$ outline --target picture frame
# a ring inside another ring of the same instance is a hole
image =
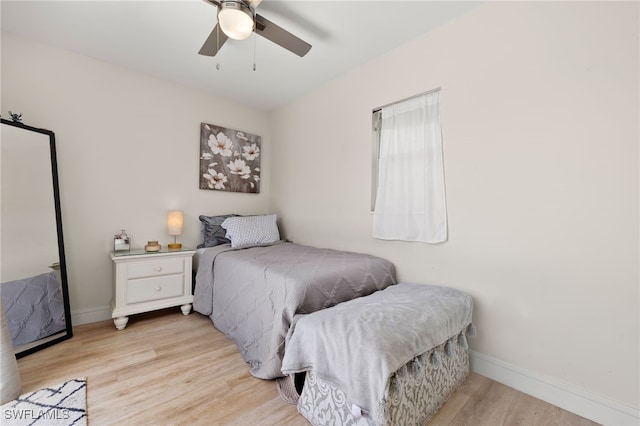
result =
[[[261,171],[261,136],[208,123],[201,123],[199,185],[200,189],[231,192],[260,193]]]

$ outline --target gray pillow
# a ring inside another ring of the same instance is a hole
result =
[[[261,215],[237,217],[233,217],[226,220],[222,223],[222,227],[226,229],[227,235],[230,239],[232,248],[251,246],[276,242],[280,240],[279,231],[276,222],[277,217],[274,213],[269,215]]]
[[[227,215],[210,216],[200,215],[199,218],[201,222],[201,244],[198,245],[197,248],[213,247],[221,244],[230,243],[230,240],[226,238],[226,230],[220,226],[227,218],[239,216],[235,214],[231,214]]]

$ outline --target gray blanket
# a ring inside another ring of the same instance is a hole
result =
[[[383,406],[389,377],[409,361],[457,335],[472,322],[472,299],[468,294],[451,288],[420,284],[400,283],[366,297],[342,303],[332,308],[307,315],[296,315],[288,337],[282,370],[287,375],[312,370],[317,376],[343,390],[347,396],[349,405],[354,404],[361,408],[375,425],[384,417],[379,408]]]
[[[65,315],[61,288],[55,271],[0,284],[0,291],[10,333],[14,347],[30,343],[56,333],[65,329]]]
[[[240,249],[231,249],[229,245],[218,246],[203,250],[199,255],[193,306],[195,310],[210,317],[216,328],[235,341],[243,357],[249,364],[251,374],[258,378],[271,379],[283,376],[281,369],[285,338],[295,315],[309,313],[333,306],[341,302],[367,295],[396,283],[394,266],[389,261],[370,255],[304,246],[286,242],[281,242],[277,244]]]

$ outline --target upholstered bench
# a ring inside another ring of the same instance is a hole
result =
[[[282,372],[291,377],[295,374],[305,373],[306,377],[297,403],[298,411],[314,425],[424,425],[464,381],[469,373],[468,349],[466,335],[475,333],[472,323],[472,299],[468,294],[451,288],[421,284],[400,283],[367,296],[341,303],[331,308],[296,317],[287,338]]]

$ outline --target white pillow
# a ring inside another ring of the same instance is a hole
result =
[[[280,237],[276,222],[276,214],[269,215],[229,217],[222,222],[221,227],[227,230],[226,238],[230,239],[232,248],[270,243],[278,241]]]

